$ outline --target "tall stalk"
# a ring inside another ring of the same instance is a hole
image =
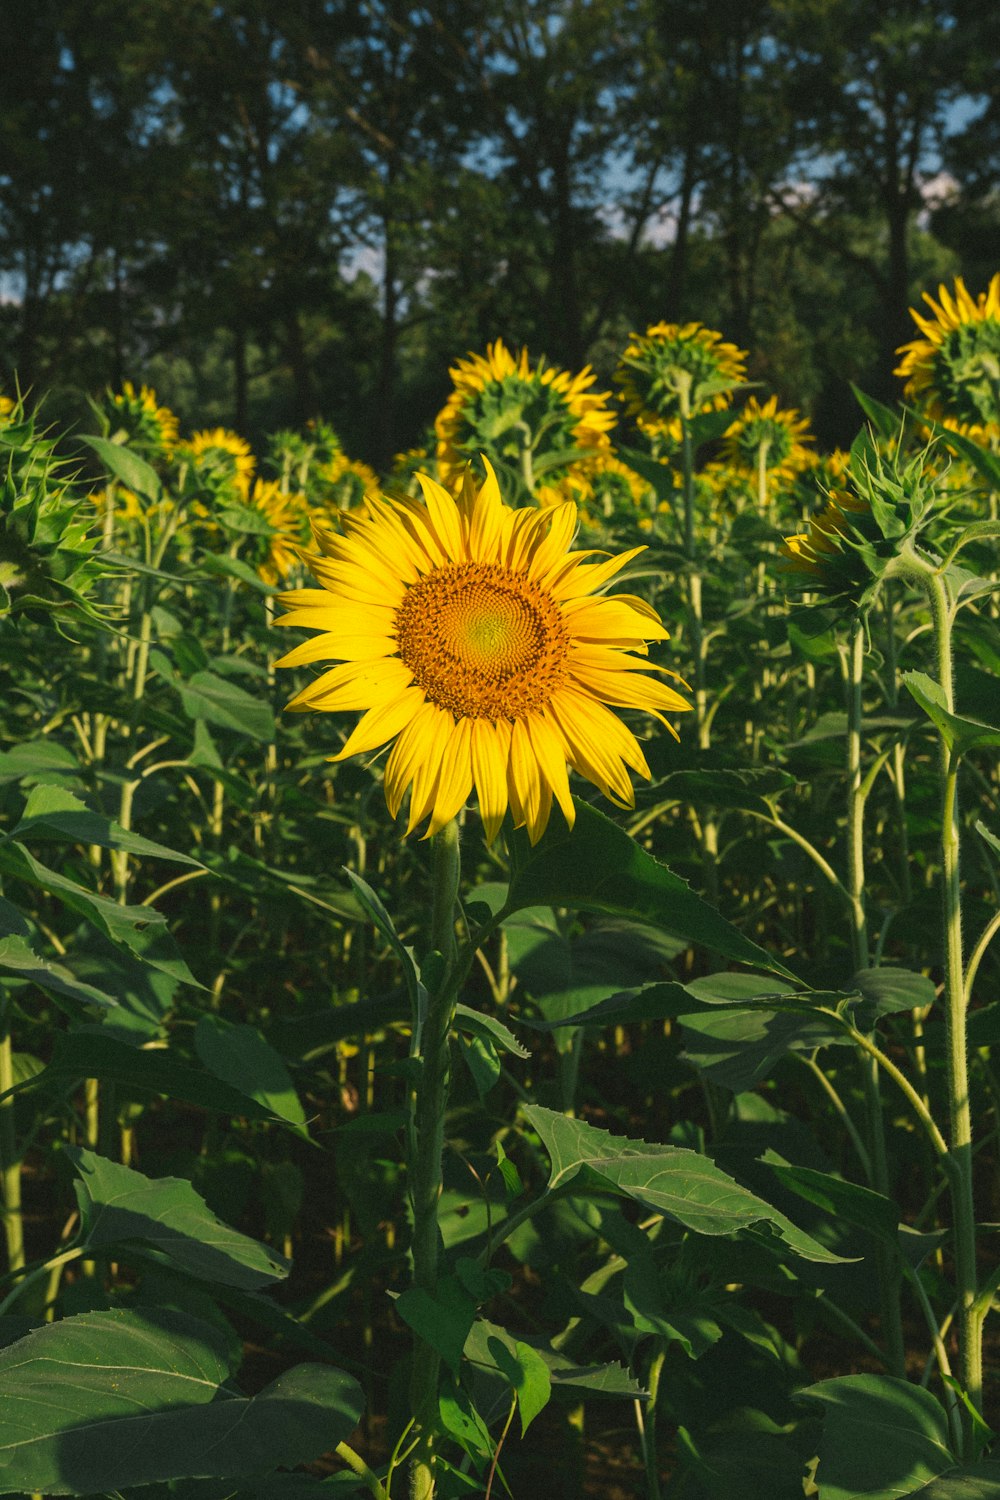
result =
[[[848,791],[847,836],[847,889],[850,900],[852,958],[856,972],[869,966],[870,952],[865,897],[864,815],[866,796],[862,775],[861,756],[865,638],[863,621],[853,621],[848,649],[846,678],[848,726],[846,756]],[[905,1371],[905,1352],[899,1296],[899,1275],[890,1248],[880,1243],[876,1252],[883,1332],[888,1370],[901,1377]],[[866,1107],[872,1186],[885,1197],[892,1197],[877,1062],[868,1052],[860,1058]]]
[[[24,1268],[25,1260],[21,1187],[22,1165],[17,1147],[15,1128],[15,1097],[0,1098],[0,1184],[2,1188],[4,1232],[9,1272],[15,1272]],[[0,1097],[14,1087],[12,1045],[9,1023],[9,997],[0,993]]]
[[[450,1080],[450,1034],[456,1005],[454,920],[460,873],[459,824],[454,819],[434,837],[432,849],[432,903],[430,933],[431,947],[445,959],[441,979],[428,1000],[427,1013],[414,1046],[420,1069],[411,1098],[411,1126],[409,1136],[409,1188],[413,1219],[412,1254],[414,1287],[433,1293],[437,1282],[439,1254],[438,1204],[441,1192],[445,1118]],[[437,1424],[440,1354],[418,1334],[414,1340],[410,1396],[418,1436],[409,1474],[409,1500],[431,1500],[435,1492],[434,1455],[434,1431]]]
[[[686,390],[681,390],[679,398],[682,444],[682,483],[684,539],[684,552],[687,565],[688,602],[694,668],[695,714],[698,750],[707,750],[710,745],[710,722],[707,709],[706,656],[702,595],[702,576],[698,565],[695,527],[694,454],[690,428],[691,416],[689,396]],[[710,899],[716,899],[718,886],[718,826],[713,815],[707,812],[701,823],[701,838],[706,886]]]
[[[957,778],[960,759],[941,734],[939,741],[941,820],[942,893],[945,946],[946,1040],[950,1127],[951,1194],[953,1207],[961,1382],[977,1411],[982,1407],[982,1327],[976,1311],[977,1286],[975,1213],[973,1187],[972,1132],[968,1069],[967,1008],[961,916],[960,851]],[[947,713],[954,713],[951,628],[952,616],[945,582],[938,571],[927,569],[923,571],[924,585],[931,609],[938,679]]]

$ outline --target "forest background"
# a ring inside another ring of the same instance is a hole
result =
[[[907,310],[922,289],[961,273],[976,292],[995,268],[1000,237],[1000,62],[989,6],[974,0],[440,0],[425,8],[381,0],[7,0],[0,119],[0,382],[47,396],[49,419],[84,416],[85,394],[144,380],[183,417],[232,425],[251,438],[323,414],[355,455],[386,468],[395,450],[418,443],[448,390],[447,365],[498,336],[575,370],[588,360],[605,380],[629,332],[657,319],[700,319],[753,352],[750,376],[811,415],[822,446],[850,440],[858,420],[847,382],[893,397],[894,350],[913,332]]]

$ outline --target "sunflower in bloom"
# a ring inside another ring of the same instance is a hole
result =
[[[471,354],[449,371],[455,388],[435,421],[438,467],[443,485],[457,490],[467,464],[482,455],[513,476],[524,475],[526,454],[532,479],[552,483],[579,459],[580,448],[595,456],[610,449],[609,431],[617,419],[608,405],[608,393],[592,392],[596,377],[589,366],[575,375],[547,364],[543,356],[532,367],[526,347],[515,357],[499,339],[487,347],[486,356]],[[534,493],[534,481],[528,487]]]
[[[814,453],[805,445],[814,442],[807,419],[800,418],[798,411],[793,409],[779,409],[776,395],[762,405],[751,396],[723,436],[722,444],[724,457],[730,469],[747,477],[758,477],[762,461],[766,479],[789,484],[815,461]]]
[[[420,476],[423,498],[366,496],[364,515],[342,515],[339,534],[316,527],[321,554],[308,560],[321,587],[292,591],[282,596],[288,612],[278,623],[322,632],[284,655],[278,666],[336,661],[287,705],[296,711],[364,711],[335,761],[393,744],[384,769],[385,796],[394,817],[410,791],[408,833],[428,818],[427,837],[442,829],[476,790],[488,840],[495,838],[508,808],[535,843],[547,825],[554,798],[570,825],[575,821],[567,768],[582,774],[620,807],[634,805],[629,769],[648,778],[650,773],[638,741],[611,709],[620,706],[650,713],[672,730],[663,714],[687,710],[691,704],[650,672],[675,674],[646,662],[647,642],[668,637],[652,607],[636,597],[602,592],[642,547],[594,563],[592,552],[570,551],[578,520],[575,504],[514,509],[503,503],[493,467],[485,459],[486,480],[477,490],[470,475],[458,499],[426,475]]]
[[[308,529],[308,513],[305,497],[299,494],[290,494],[283,490],[279,481],[267,481],[257,478],[248,493],[246,504],[250,509],[258,511],[271,529],[262,539],[264,555],[258,566],[258,571],[263,581],[273,586],[285,582],[293,571],[300,566],[300,549]]]
[[[894,373],[906,380],[905,396],[920,405],[928,415],[950,429],[979,441],[991,441],[1000,437],[1000,272],[992,277],[987,290],[974,299],[959,276],[951,294],[943,284],[939,286],[937,303],[928,293],[922,294],[933,316],[909,310],[922,337],[900,347],[896,352],[904,357]]]
[[[645,335],[632,334],[614,377],[630,414],[634,416],[640,429],[652,437],[665,436],[679,442],[681,435],[681,418],[727,408],[732,388],[745,380],[747,353],[724,341],[723,335],[696,322],[680,325],[661,322],[648,327]]]
[[[117,423],[120,434],[140,452],[152,457],[170,457],[177,443],[179,429],[177,417],[170,409],[159,404],[155,390],[143,384],[137,392],[132,382],[125,381],[120,392],[108,392],[106,409],[112,423]]]
[[[362,461],[351,459],[342,451],[329,460],[315,475],[322,497],[337,509],[344,510],[353,508],[361,504],[367,492],[379,492],[380,486],[377,473]]]
[[[248,490],[256,468],[255,458],[248,442],[237,434],[221,427],[197,432],[181,446],[183,455],[195,461],[200,466],[207,465],[221,477],[231,480],[244,494]]]

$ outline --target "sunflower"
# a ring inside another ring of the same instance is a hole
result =
[[[279,481],[267,481],[259,478],[254,481],[245,502],[247,507],[260,513],[270,530],[261,539],[263,555],[257,569],[264,582],[273,585],[285,582],[293,571],[300,566],[300,549],[308,529],[308,511],[304,495],[289,493],[283,490]]]
[[[571,826],[575,817],[566,767],[584,776],[620,807],[634,804],[629,768],[648,778],[649,770],[637,740],[607,705],[649,712],[672,730],[662,715],[691,707],[677,692],[642,669],[675,674],[646,664],[647,641],[668,639],[652,607],[632,595],[605,596],[603,590],[643,547],[593,563],[593,552],[569,551],[578,522],[575,504],[515,510],[503,502],[493,467],[485,458],[486,481],[477,489],[470,475],[457,501],[441,485],[422,474],[423,501],[367,495],[364,516],[342,515],[339,533],[314,528],[321,555],[308,560],[321,587],[287,592],[284,624],[323,632],[284,655],[278,666],[339,661],[291,699],[288,708],[299,711],[365,710],[335,761],[377,749],[393,739],[383,778],[387,805],[395,817],[410,790],[408,833],[429,817],[428,836],[440,830],[464,805],[475,785],[488,840],[495,838],[508,808],[535,843],[545,829],[554,797]]]
[[[542,356],[533,368],[526,347],[515,357],[499,339],[487,347],[486,356],[471,354],[448,371],[455,387],[435,421],[438,467],[442,483],[453,490],[459,488],[466,465],[481,454],[514,476],[521,476],[533,499],[536,481],[553,482],[578,460],[580,448],[595,455],[610,448],[608,433],[616,421],[606,393],[591,392],[596,377],[589,366],[574,375],[547,364]]]
[[[696,322],[680,325],[661,322],[648,327],[644,336],[632,334],[614,377],[628,409],[642,431],[653,437],[664,435],[677,442],[681,438],[681,416],[726,409],[732,388],[745,380],[746,352],[723,340],[723,335]]]
[[[143,384],[137,392],[132,382],[124,381],[120,392],[108,391],[106,413],[112,424],[118,423],[118,433],[113,432],[113,437],[120,435],[140,452],[152,457],[170,457],[177,443],[179,428],[177,417],[170,409],[159,404],[155,390]]]
[[[248,490],[256,468],[255,458],[248,442],[232,431],[220,427],[195,433],[181,445],[181,454],[195,461],[199,467],[207,466],[215,476],[232,481],[244,494]]]
[[[940,284],[937,303],[928,293],[922,294],[933,315],[928,317],[911,308],[911,316],[923,337],[902,346],[896,352],[904,357],[894,373],[906,379],[905,396],[921,405],[928,415],[954,431],[982,442],[1000,438],[1000,272],[992,277],[987,290],[974,299],[960,277],[956,278],[953,294]]]
[[[360,460],[352,460],[342,451],[329,460],[314,476],[323,499],[335,509],[346,510],[359,506],[368,492],[380,492],[379,478],[374,470]]]
[[[870,506],[847,490],[839,489],[831,493],[825,506],[807,522],[807,530],[784,538],[780,551],[784,572],[804,575],[803,581],[833,588],[835,592],[840,592],[843,570],[837,562],[846,562],[853,576],[850,542],[855,530],[853,522],[870,510]]]
[[[814,442],[807,420],[800,418],[797,409],[778,409],[777,397],[773,396],[762,405],[751,396],[723,436],[722,449],[730,469],[746,477],[757,477],[762,463],[767,479],[789,484],[815,461],[814,454],[804,445]]]

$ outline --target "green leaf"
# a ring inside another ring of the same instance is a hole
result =
[[[114,1082],[126,1093],[132,1090],[157,1094],[236,1117],[270,1119],[270,1112],[248,1096],[212,1076],[191,1067],[164,1048],[137,1048],[97,1029],[58,1034],[51,1062],[31,1083],[31,1087],[78,1083],[81,1078],[94,1077]]]
[[[988,829],[986,827],[980,819],[974,824],[975,830],[991,849],[998,855],[1000,855],[1000,839]]]
[[[504,1341],[494,1337],[488,1340],[488,1346],[500,1371],[509,1382],[515,1392],[523,1437],[534,1418],[545,1408],[551,1397],[551,1376],[545,1361],[537,1351],[521,1341],[515,1341],[512,1353]]]
[[[250,565],[238,558],[231,557],[224,553],[203,553],[198,560],[198,567],[201,572],[232,577],[261,593],[267,595],[275,593],[274,587],[264,581]]]
[[[500,1079],[501,1073],[501,1063],[493,1043],[476,1034],[465,1036],[459,1034],[456,1039],[460,1052],[473,1080],[479,1099],[483,1100]]]
[[[188,1181],[171,1177],[154,1179],[81,1148],[64,1147],[79,1175],[76,1192],[87,1247],[96,1251],[132,1244],[153,1247],[179,1269],[197,1279],[250,1290],[275,1282],[288,1275],[289,1262],[270,1248],[224,1225],[210,1210]]]
[[[1000,1461],[986,1460],[967,1468],[957,1468],[949,1470],[923,1487],[908,1494],[905,1500],[1000,1500]]]
[[[512,910],[539,905],[560,905],[617,916],[636,917],[689,942],[696,943],[727,958],[792,977],[783,964],[748,939],[691,890],[686,883],[639,846],[625,831],[590,805],[576,801],[577,817],[573,831],[552,819],[540,842],[532,849],[523,830],[514,835],[509,903]]]
[[[739,769],[689,769],[672,772],[656,785],[657,797],[676,795],[679,800],[699,806],[710,805],[721,810],[733,809],[754,812],[766,818],[773,815],[773,802],[783,793],[796,785],[796,778],[789,773],[773,767]]]
[[[854,975],[853,982],[876,1016],[928,1007],[936,1001],[936,990],[934,984],[928,977],[905,969],[889,967],[862,970]]]
[[[220,1388],[228,1373],[219,1332],[177,1312],[116,1310],[83,1314],[36,1330],[0,1353],[0,1494],[14,1495],[36,1490],[51,1495],[85,1496],[178,1478],[253,1475],[313,1460],[351,1433],[364,1405],[356,1382],[338,1369],[305,1364],[287,1372],[251,1400]]]
[[[428,998],[426,987],[421,981],[420,972],[413,950],[402,943],[396,931],[394,923],[379,896],[363,879],[345,866],[344,871],[358,900],[371,919],[376,928],[389,945],[401,965],[415,1023],[419,1028],[427,1012]]]
[[[30,783],[55,777],[62,777],[79,783],[80,767],[75,757],[66,747],[48,738],[40,738],[25,741],[0,754],[0,784],[24,780]]]
[[[456,1005],[454,1025],[457,1030],[476,1036],[505,1052],[521,1059],[529,1058],[530,1053],[507,1026],[495,1017],[473,1009],[463,1004]]]
[[[897,409],[890,407],[868,395],[852,382],[850,388],[865,414],[874,425],[879,435],[888,441],[895,442],[900,436],[903,425],[903,414]]]
[[[194,1044],[198,1057],[211,1073],[260,1104],[272,1115],[291,1125],[306,1138],[305,1113],[283,1059],[269,1044],[255,1027],[245,1024],[232,1024],[215,1015],[202,1015],[195,1029]]]
[[[696,1289],[687,1289],[687,1296],[671,1297],[668,1293],[652,1252],[629,1255],[623,1279],[624,1304],[639,1332],[653,1334],[665,1342],[678,1342],[690,1359],[697,1359],[722,1337],[722,1329],[706,1308],[698,1307],[699,1293]]]
[[[126,830],[113,820],[92,810],[80,799],[62,787],[45,783],[36,785],[29,795],[19,823],[12,831],[12,835],[21,835],[44,839],[69,839],[73,842],[129,852],[136,855],[165,859],[191,866],[200,867],[200,861]]]
[[[114,1008],[118,1003],[115,997],[79,978],[67,965],[38,954],[32,945],[29,928],[17,908],[0,896],[0,970],[25,981],[30,981],[50,993],[61,995],[86,1005]]]
[[[702,1235],[732,1235],[745,1230],[774,1244],[776,1237],[806,1260],[840,1264],[844,1259],[825,1248],[776,1210],[728,1176],[708,1158],[688,1149],[613,1136],[608,1132],[532,1104],[522,1111],[541,1138],[551,1162],[550,1193],[573,1182],[576,1193],[592,1187],[624,1196]]]
[[[768,1009],[763,1001],[748,1009],[726,1006],[678,1016],[684,1032],[684,1059],[705,1077],[735,1093],[748,1092],[772,1072],[778,1062],[790,1052],[811,1053],[823,1047],[850,1044],[836,1020],[822,1014],[810,1012],[809,1005],[800,1003],[795,1009]]]
[[[276,731],[275,719],[269,704],[260,697],[209,671],[201,671],[186,680],[177,683],[185,712],[194,720],[200,719],[220,727],[231,729],[265,744],[274,740]]]
[[[465,1345],[464,1356],[478,1371],[497,1376],[507,1386],[507,1381],[496,1360],[494,1352],[499,1342],[512,1358],[516,1358],[516,1349],[519,1342],[529,1345],[543,1360],[549,1372],[553,1393],[563,1393],[577,1400],[592,1398],[613,1398],[646,1399],[646,1395],[627,1369],[616,1363],[580,1366],[561,1353],[552,1349],[542,1340],[525,1335],[520,1338],[486,1319],[476,1319]]]
[[[507,1203],[511,1202],[524,1193],[524,1186],[516,1165],[507,1155],[499,1139],[496,1143],[499,1170],[503,1179]]]
[[[827,1173],[806,1167],[789,1164],[769,1148],[760,1159],[770,1167],[782,1184],[800,1197],[820,1207],[834,1219],[839,1219],[868,1231],[895,1249],[898,1245],[899,1209],[895,1203],[875,1191]]]
[[[148,463],[126,447],[102,437],[81,435],[81,440],[93,449],[109,473],[126,487],[149,501],[157,501],[161,492],[161,484],[156,472]]]
[[[148,964],[192,985],[197,983],[166,929],[166,917],[150,907],[122,905],[103,896],[37,861],[23,845],[12,839],[0,843],[0,870],[49,893],[66,906],[91,921],[112,941],[122,944]]]
[[[411,1287],[395,1299],[395,1308],[404,1322],[437,1351],[457,1376],[464,1347],[475,1318],[477,1303],[457,1276],[445,1276],[440,1279],[432,1292],[420,1287]]]
[[[944,692],[939,683],[923,673],[912,671],[901,673],[901,680],[917,703],[932,721],[950,750],[961,755],[975,749],[990,746],[1000,746],[1000,728],[950,712],[946,705]]]
[[[936,1398],[920,1386],[888,1376],[858,1375],[824,1380],[797,1393],[799,1398],[823,1404],[824,1418],[817,1475],[822,1500],[855,1500],[868,1495],[874,1500],[892,1500],[920,1493],[920,1487],[957,1465],[948,1445],[948,1417]]]

